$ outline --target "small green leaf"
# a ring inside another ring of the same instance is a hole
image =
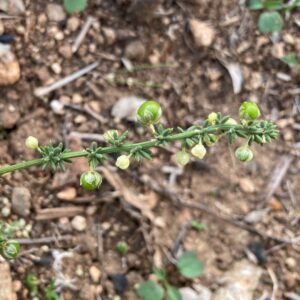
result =
[[[265,12],[260,15],[258,23],[259,29],[262,33],[280,32],[282,29],[284,25],[284,22],[280,14],[279,13],[274,11],[275,12]]]
[[[249,9],[254,10],[258,10],[264,8],[264,6],[262,0],[250,0],[248,5]]]
[[[168,300],[182,300],[182,297],[178,289],[175,287],[171,285],[167,284],[166,287],[167,292]]]
[[[264,8],[272,10],[279,10],[283,8],[283,1],[281,0],[268,0],[264,2]]]
[[[140,297],[144,300],[162,300],[164,296],[164,289],[158,284],[152,281],[147,281],[145,282],[144,282],[138,287],[137,294]]]
[[[177,263],[177,266],[181,274],[185,277],[191,279],[195,278],[203,274],[203,271],[204,267],[201,261],[200,262],[197,256],[197,253],[193,251],[188,251],[183,254],[179,259]]]
[[[191,223],[191,227],[196,230],[199,231],[201,231],[207,228],[206,224],[204,224],[200,222],[199,222],[196,220],[192,220]]]
[[[84,10],[86,8],[87,4],[87,0],[64,0],[64,6],[66,10],[69,14],[80,12]]]
[[[286,64],[291,68],[299,68],[300,70],[300,55],[294,52],[292,52],[283,57],[282,56],[280,60]]]

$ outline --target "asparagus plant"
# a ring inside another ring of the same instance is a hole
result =
[[[214,146],[223,137],[227,136],[231,144],[239,137],[246,140],[243,146],[236,149],[235,154],[236,158],[242,162],[248,162],[253,159],[253,153],[250,148],[253,143],[263,145],[270,142],[278,137],[279,132],[275,124],[268,120],[260,120],[260,109],[254,102],[245,102],[240,106],[239,113],[240,123],[229,116],[214,112],[210,113],[205,121],[201,124],[196,124],[186,129],[178,127],[176,132],[171,128],[165,128],[162,124],[158,124],[162,114],[162,108],[158,102],[152,100],[143,102],[137,112],[137,119],[144,126],[149,128],[151,132],[151,138],[137,143],[127,142],[128,130],[120,134],[117,130],[111,129],[104,133],[104,138],[108,146],[100,147],[93,141],[90,147],[79,151],[73,151],[66,149],[62,143],[57,145],[49,144],[41,147],[38,140],[30,135],[25,142],[26,147],[37,151],[41,158],[22,162],[0,168],[0,177],[5,174],[36,166],[40,166],[44,169],[50,168],[53,172],[60,168],[63,172],[65,169],[65,163],[71,163],[73,159],[81,157],[86,157],[88,161],[89,169],[81,175],[80,181],[80,185],[87,190],[93,190],[99,188],[102,182],[102,176],[96,170],[97,165],[102,165],[108,154],[120,154],[115,163],[118,168],[125,170],[129,167],[132,160],[140,161],[143,159],[152,160],[151,148],[158,147],[162,147],[172,142],[181,141],[181,149],[176,155],[176,162],[182,166],[186,165],[190,159],[190,153],[198,159],[203,159],[207,152],[206,147]],[[9,245],[5,239],[0,246],[0,253],[4,249],[2,245]],[[16,247],[16,252],[20,249]]]

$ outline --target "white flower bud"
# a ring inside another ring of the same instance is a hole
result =
[[[193,153],[191,154],[199,159],[203,159],[206,154],[207,150],[206,149],[203,145],[204,144],[200,143],[196,145],[192,148],[191,153]]]
[[[190,159],[190,155],[184,150],[181,151],[176,154],[176,160],[177,164],[182,165],[180,166],[185,166],[187,163],[188,165],[188,163]]]
[[[26,147],[30,149],[37,149],[39,146],[38,139],[32,136],[28,136],[25,142]]]
[[[122,155],[118,157],[115,165],[119,168],[123,170],[127,169],[128,168],[130,164],[130,160],[128,156],[124,155]]]

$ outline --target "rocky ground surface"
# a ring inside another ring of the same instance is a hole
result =
[[[0,78],[0,166],[37,157],[23,146],[27,135],[37,136],[41,144],[63,141],[68,148],[78,150],[89,145],[92,139],[103,143],[102,133],[111,128],[123,131],[128,128],[130,140],[143,140],[146,133],[135,121],[135,111],[143,99],[157,99],[164,107],[163,124],[186,127],[202,120],[213,110],[236,117],[240,103],[248,99],[259,103],[264,117],[278,123],[280,139],[266,147],[254,147],[255,159],[245,166],[234,161],[233,152],[236,146],[231,146],[225,141],[210,149],[204,162],[194,161],[184,169],[177,167],[172,157],[179,145],[155,152],[154,161],[133,165],[126,171],[117,171],[112,158],[101,170],[105,178],[103,186],[97,192],[87,192],[79,187],[79,175],[88,168],[86,159],[78,159],[64,172],[51,173],[34,168],[5,176],[0,182],[0,201],[1,219],[7,222],[21,219],[25,226],[16,234],[23,244],[21,254],[15,262],[0,264],[0,296],[2,300],[31,299],[25,281],[27,273],[35,273],[39,280],[40,299],[45,299],[45,288],[54,279],[62,299],[111,299],[118,294],[124,299],[136,300],[135,285],[150,277],[153,268],[167,264],[180,235],[179,250],[196,250],[205,267],[205,275],[191,282],[178,277],[170,278],[175,286],[182,287],[183,300],[272,299],[300,300],[300,217],[300,153],[299,149],[300,117],[300,72],[285,65],[279,58],[290,52],[300,52],[300,12],[296,10],[286,19],[283,31],[277,36],[261,34],[257,28],[258,13],[249,10],[243,1],[231,0],[143,0],[93,0],[84,12],[72,15],[66,14],[61,1],[2,0],[0,4]],[[46,87],[82,69],[86,73],[64,86],[49,91]],[[130,250],[125,257],[120,257],[114,249],[118,241],[127,241]],[[192,218],[206,224],[206,229],[199,232],[185,227]],[[121,292],[118,284],[120,278],[128,283]],[[79,38],[85,28],[86,34]]]

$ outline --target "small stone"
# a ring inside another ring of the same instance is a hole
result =
[[[67,29],[71,31],[72,32],[76,31],[79,28],[80,24],[80,19],[76,17],[72,17],[68,19],[67,24]]]
[[[4,30],[4,25],[2,21],[0,19],[0,35],[2,35],[3,34],[5,29]]]
[[[11,209],[8,207],[4,207],[1,209],[1,213],[3,217],[7,217],[10,216],[11,212]]]
[[[29,215],[30,213],[31,204],[30,199],[31,201],[31,196],[30,192],[27,188],[23,187],[15,187],[12,192],[12,208],[13,212],[20,216],[25,217]]]
[[[89,270],[89,273],[93,282],[95,283],[99,283],[99,281],[101,277],[101,271],[95,266],[91,266]]]
[[[22,285],[21,281],[17,280],[14,280],[12,284],[13,284],[13,289],[15,293],[16,291],[16,293],[20,291],[22,289]]]
[[[189,26],[194,39],[194,41],[197,47],[209,47],[212,43],[215,37],[215,31],[213,27],[207,23],[195,19],[191,19],[189,22]]]
[[[72,103],[77,104],[81,104],[83,102],[83,98],[80,94],[76,93],[72,96]]]
[[[20,66],[18,61],[15,56],[9,49],[10,48],[5,46],[7,45],[0,44],[0,86],[4,86],[11,85],[15,83],[19,80],[20,76]]]
[[[276,199],[277,198],[272,197],[269,204],[272,210],[272,211],[276,212],[284,210],[283,209],[281,202]]]
[[[106,27],[103,27],[102,30],[107,44],[110,45],[114,44],[116,42],[117,36],[116,31],[114,29]]]
[[[54,113],[59,115],[63,115],[65,113],[64,110],[64,105],[58,100],[52,100],[50,104],[50,106]]]
[[[195,290],[189,287],[180,288],[180,290],[179,290],[182,297],[182,300],[211,300],[212,294],[210,290],[205,287],[198,285],[196,287],[195,285]],[[197,291],[196,289],[197,287]]]
[[[87,118],[83,115],[77,115],[74,119],[74,123],[77,124],[82,124],[87,122]]]
[[[73,228],[78,231],[81,232],[85,231],[87,227],[87,225],[86,218],[85,218],[82,216],[75,216],[71,222]]]
[[[62,6],[57,4],[48,4],[47,7],[47,15],[50,21],[59,22],[61,22],[65,20],[66,16],[66,14]]]
[[[244,179],[240,179],[239,183],[242,190],[243,191],[246,193],[254,193],[255,191],[255,186],[252,180],[248,178],[242,178]]]
[[[76,268],[75,273],[78,277],[83,277],[84,275],[84,271],[82,265],[78,265]]]
[[[285,263],[288,269],[291,271],[295,270],[297,266],[297,261],[292,257],[288,257],[285,261]]]
[[[20,15],[25,13],[25,6],[23,0],[1,0],[0,3],[0,9],[10,15],[16,15],[14,16]]]
[[[125,57],[129,59],[129,60],[142,61],[145,57],[146,53],[146,49],[144,45],[141,41],[135,40],[137,41],[133,41],[128,44],[125,49]]]
[[[72,57],[72,49],[71,45],[67,44],[63,44],[65,45],[60,46],[58,52],[59,50],[59,52],[63,57],[68,59]]]
[[[62,72],[62,68],[60,64],[58,63],[53,63],[51,66],[52,71],[56,74],[60,74]]]
[[[76,189],[73,187],[68,187],[63,190],[57,193],[57,195],[56,195],[58,199],[63,200],[70,201],[75,199],[77,192],[76,194]]]
[[[271,50],[272,55],[276,58],[280,59],[281,58],[285,55],[284,47],[284,43],[278,43],[274,44]]]

